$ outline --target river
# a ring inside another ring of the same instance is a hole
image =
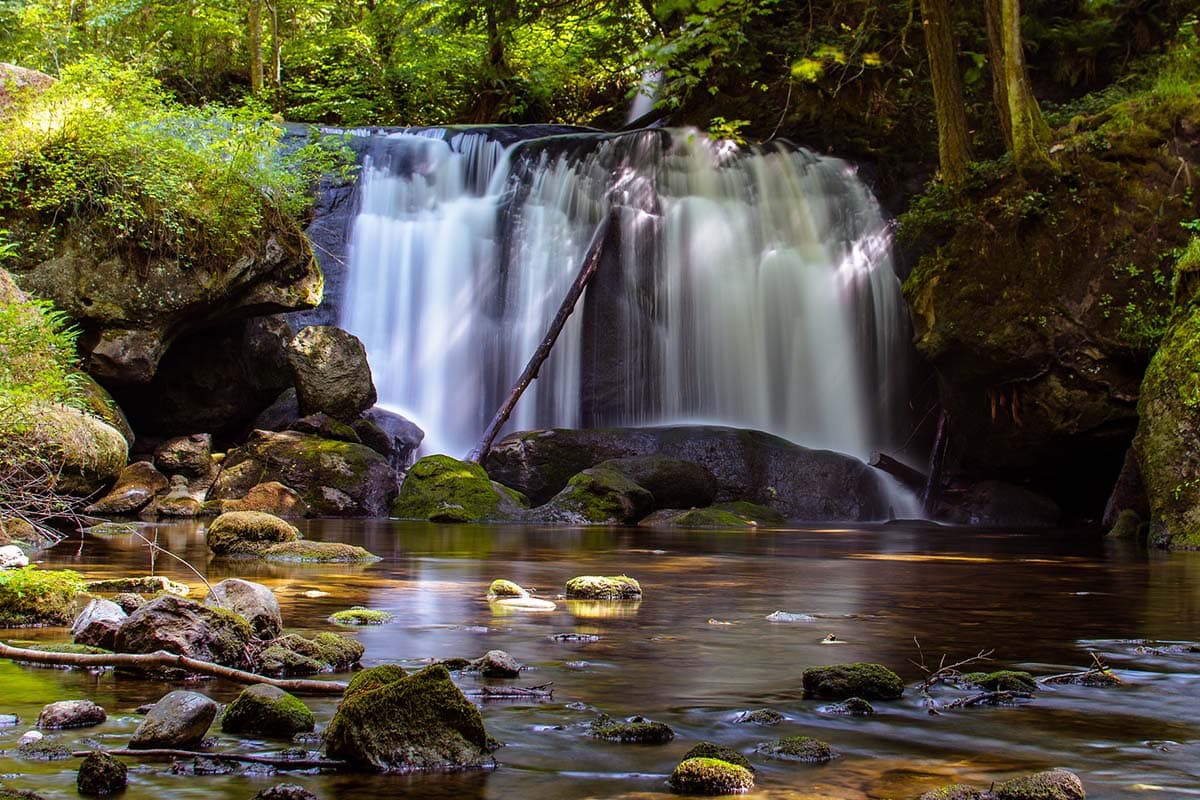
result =
[[[299,525],[308,538],[361,544],[384,559],[371,565],[282,565],[212,560],[194,523],[148,526],[142,531],[196,566],[211,581],[234,576],[262,582],[276,591],[288,630],[305,633],[339,629],[325,620],[334,611],[360,604],[395,614],[390,624],[348,630],[366,645],[365,666],[396,662],[413,669],[433,660],[504,649],[531,669],[506,685],[553,684],[552,701],[488,701],[482,708],[488,732],[503,743],[494,772],[405,776],[279,774],[240,769],[225,775],[178,774],[161,761],[132,768],[126,798],[246,798],[280,780],[301,784],[323,798],[394,796],[421,798],[655,798],[671,796],[665,780],[683,752],[702,739],[746,752],[758,770],[752,798],[908,798],[949,782],[986,784],[1024,772],[1060,765],[1080,774],[1091,798],[1200,796],[1200,654],[1141,648],[1138,644],[1200,640],[1200,553],[1150,553],[1099,539],[1094,533],[980,531],[912,523],[761,531],[755,533],[432,525],[383,521],[312,520]],[[124,675],[28,667],[1,662],[0,714],[19,714],[23,724],[0,729],[0,780],[11,788],[33,788],[47,797],[75,797],[75,761],[33,762],[15,757],[16,742],[46,702],[88,696],[109,710],[105,725],[60,735],[65,744],[121,746],[140,719],[133,709],[175,687]],[[992,661],[971,669],[1017,668],[1043,676],[1085,668],[1096,650],[1126,683],[1120,688],[1047,687],[1017,706],[952,710],[931,717],[913,686],[922,678],[916,662],[959,661],[991,649]],[[852,661],[878,661],[897,671],[910,687],[901,701],[878,703],[871,718],[823,714],[824,702],[802,699],[799,676],[805,667]],[[484,598],[491,579],[508,578],[553,599],[572,575],[625,573],[641,581],[641,602],[587,603],[559,600],[556,611],[505,613]],[[73,568],[92,578],[148,573],[148,548],[132,537],[89,537],[67,541],[41,555],[43,567]],[[585,725],[601,711],[618,718],[639,714],[671,725],[677,738],[662,746],[616,744],[590,738]],[[752,753],[757,743],[799,733],[828,741],[842,756],[823,767],[773,761]],[[239,742],[213,728],[217,748],[268,754],[289,746],[276,741]],[[773,728],[733,722],[738,712],[764,707],[782,712],[787,720]],[[9,642],[64,641],[65,628],[6,630]],[[203,583],[180,564],[159,556],[155,571],[188,584],[202,597]],[[206,679],[186,684],[226,703],[240,687]],[[323,728],[334,712],[335,700],[306,698]],[[559,633],[594,634],[595,642],[559,642]],[[777,610],[797,617],[791,623],[767,620]],[[464,689],[484,681],[455,673]]]

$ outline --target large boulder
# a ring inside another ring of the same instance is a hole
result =
[[[323,439],[294,431],[274,432],[258,430],[253,432],[244,445],[228,453],[219,476],[209,494],[209,500],[230,500],[244,498],[255,485],[271,481],[282,483],[300,494],[312,514],[323,516],[385,516],[397,489],[396,474],[384,457],[364,445]]]
[[[385,456],[398,472],[404,472],[412,465],[418,448],[424,437],[424,431],[414,423],[400,415],[374,406],[365,413],[362,418],[353,422],[353,427],[363,443]]]
[[[169,438],[158,445],[154,452],[154,466],[165,475],[182,475],[189,479],[206,477],[214,470],[212,459],[212,435],[205,432]]]
[[[202,694],[177,689],[164,696],[150,709],[129,740],[128,747],[132,749],[193,749],[202,742],[218,711],[218,704]]]
[[[84,497],[95,494],[111,485],[118,477],[126,464],[128,456],[128,443],[119,431],[95,417],[65,406],[46,403],[37,409],[35,423],[27,438],[35,454],[46,461],[54,473],[54,487],[57,492]]]
[[[149,602],[134,611],[118,630],[115,644],[117,652],[134,653],[148,653],[163,650],[197,659],[239,668],[247,666],[247,650],[254,637],[254,631],[246,620],[231,611],[207,607],[199,603],[170,595],[163,595]]]
[[[221,513],[236,511],[254,511],[266,513],[281,517],[303,517],[307,515],[308,508],[302,497],[294,490],[276,481],[269,481],[252,487],[242,499],[219,501]]]
[[[409,676],[385,666],[357,673],[325,732],[326,752],[330,758],[341,759],[360,767],[403,772],[474,768],[490,766],[489,743],[480,712],[454,684],[445,666],[433,665]]]
[[[694,464],[709,471],[717,481],[717,501],[744,500],[770,507],[792,519],[815,521],[885,519],[889,514],[888,489],[878,474],[858,459],[829,451],[808,449],[763,432],[715,426],[674,426],[670,427],[583,430],[560,429],[515,433],[494,445],[484,465],[491,478],[528,496],[535,505],[544,503],[564,488],[573,475],[607,460],[658,454]]]
[[[529,515],[532,520],[576,525],[597,524],[619,525],[635,523],[653,510],[654,498],[650,492],[605,462],[592,468],[586,469],[571,478],[564,489]]]
[[[165,493],[169,486],[168,479],[148,461],[139,461],[128,465],[119,474],[114,485],[108,493],[87,508],[87,513],[101,515],[115,515],[134,514],[149,504],[157,494]]]
[[[287,359],[292,371],[297,391],[300,413],[305,416],[322,412],[348,423],[375,404],[376,394],[364,346],[358,338],[338,328],[330,326],[309,326],[298,332],[288,346]]]
[[[228,578],[212,586],[204,601],[205,605],[234,612],[250,623],[257,637],[264,640],[274,639],[281,634],[283,626],[281,610],[278,600],[269,588],[261,584],[235,578]]]
[[[291,739],[295,734],[313,731],[316,721],[311,710],[300,700],[282,689],[266,684],[257,684],[246,689],[228,706],[221,720],[221,730],[230,733],[240,733],[284,739]]]
[[[271,514],[253,511],[234,511],[221,514],[210,525],[206,533],[206,543],[217,556],[242,555],[254,556],[261,555],[270,545],[298,540],[300,535],[297,529],[289,523]]]
[[[894,672],[882,665],[863,662],[808,668],[802,674],[803,693],[807,697],[828,699],[841,701],[853,697],[875,700],[893,700],[901,697],[904,687],[903,681]]]
[[[128,617],[127,613],[113,601],[102,599],[93,599],[73,621],[70,632],[74,643],[111,650],[115,649],[117,632]]]
[[[718,486],[715,476],[708,470],[696,464],[660,454],[647,455],[609,460],[598,465],[615,470],[651,493],[655,509],[684,509],[709,506],[717,496]]]
[[[55,82],[55,78],[42,72],[7,63],[0,63],[0,118],[4,115],[19,97],[38,95]]]
[[[483,468],[473,462],[459,461],[445,455],[431,455],[418,460],[407,473],[391,511],[393,517],[451,522],[493,521],[520,518],[525,506],[524,498],[510,489],[491,480]]]

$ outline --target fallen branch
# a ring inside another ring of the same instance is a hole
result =
[[[325,768],[337,769],[349,766],[348,762],[324,759],[293,759],[277,757],[246,755],[227,753],[215,753],[170,749],[118,749],[93,751],[89,750],[71,752],[73,757],[85,757],[95,752],[101,752],[111,756],[136,757],[148,760],[161,759],[200,758],[214,760],[234,761],[268,765],[282,769],[302,769]]]
[[[1090,652],[1093,662],[1093,666],[1086,670],[1047,676],[1038,679],[1037,683],[1049,685],[1072,684],[1099,686],[1114,686],[1122,683],[1121,679],[1111,672],[1111,668],[1094,652]]]
[[[482,687],[478,689],[465,690],[464,694],[470,697],[479,697],[483,699],[519,699],[523,698],[548,699],[553,698],[553,690],[547,689],[551,683],[530,687]]]
[[[152,653],[144,654],[113,653],[109,654],[58,653],[14,647],[0,641],[0,658],[56,666],[158,668],[172,668],[225,679],[244,684],[268,684],[296,694],[312,694],[341,695],[348,685],[343,682],[300,679],[277,679],[160,650]]]
[[[871,454],[868,465],[893,476],[907,488],[915,492],[922,492],[928,481],[927,476],[922,472],[899,461],[883,452],[876,451]]]
[[[1004,690],[999,691],[990,691],[964,698],[956,699],[946,704],[946,709],[951,709],[971,707],[982,705],[998,705],[1011,702],[1017,699],[1033,699],[1032,693]]]

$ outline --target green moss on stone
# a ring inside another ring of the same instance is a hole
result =
[[[78,792],[85,796],[106,796],[123,791],[127,784],[127,767],[113,755],[99,751],[87,754],[79,768],[76,783]]]
[[[1137,512],[1131,509],[1125,509],[1120,511],[1112,527],[1107,533],[1107,537],[1111,539],[1128,540],[1139,540],[1143,538],[1143,522]]]
[[[673,789],[684,794],[714,796],[748,792],[754,785],[754,774],[743,767],[721,760],[709,758],[691,758],[683,761],[676,767],[668,781]]]
[[[857,716],[867,716],[875,714],[875,710],[871,703],[859,697],[850,697],[843,701],[834,704],[823,710],[827,713]]]
[[[894,672],[879,664],[857,662],[806,669],[802,676],[804,695],[809,697],[838,700],[856,697],[872,700],[896,700],[902,695],[904,686],[902,681]]]
[[[928,791],[919,796],[918,800],[986,800],[988,794],[974,787],[964,784],[955,784]]]
[[[740,724],[754,724],[762,726],[773,726],[783,722],[785,718],[783,714],[772,709],[763,708],[754,710],[742,712],[735,718],[734,722]]]
[[[442,522],[470,522],[513,519],[529,505],[523,495],[490,480],[481,465],[471,462],[460,461],[444,455],[431,455],[418,460],[408,472],[391,510],[391,515],[399,518],[428,520]]]
[[[137,526],[130,523],[124,523],[104,522],[89,527],[85,529],[88,534],[100,536],[116,536],[131,535],[138,532]]]
[[[70,643],[55,643],[53,644],[32,644],[27,646],[27,649],[43,652],[66,654],[111,654],[112,651],[102,648],[89,645]]]
[[[369,609],[357,606],[346,610],[335,612],[329,617],[329,621],[342,625],[354,626],[373,625],[381,625],[391,621],[394,616],[388,612]]]
[[[746,520],[754,522],[763,527],[782,527],[788,522],[785,516],[772,508],[745,501],[733,501],[714,505],[712,508],[734,514]]]
[[[654,500],[650,492],[617,470],[610,467],[598,466],[580,472],[569,479],[566,487],[549,502],[543,512],[551,519],[560,519],[566,522],[602,524],[628,524],[637,522],[653,509]]]
[[[19,627],[49,625],[67,625],[73,619],[74,601],[84,588],[81,576],[72,570],[41,570],[34,566],[0,571],[0,627]]]
[[[298,541],[283,542],[266,547],[262,552],[262,556],[268,561],[277,562],[323,563],[363,563],[381,560],[381,558],[360,547],[343,543],[302,540]]]
[[[733,749],[706,741],[702,741],[694,746],[685,753],[681,760],[683,761],[694,758],[700,758],[715,759],[733,764],[753,772],[754,768],[745,756]]]
[[[643,597],[639,582],[627,576],[620,576],[578,576],[568,580],[565,586],[566,598],[579,599],[607,600],[624,599],[635,599]]]
[[[312,731],[315,727],[315,719],[311,710],[299,699],[283,690],[267,684],[260,684],[246,688],[227,708],[221,720],[221,731],[266,736],[274,738],[289,739],[299,733]]]
[[[996,800],[1083,800],[1086,796],[1083,784],[1077,775],[1065,769],[1054,769],[1016,778],[1001,783],[995,790]]]
[[[518,584],[504,579],[497,579],[492,582],[488,590],[488,596],[501,597],[510,597],[523,598],[529,596],[529,592]]]
[[[771,758],[800,761],[807,763],[826,763],[838,757],[837,753],[825,742],[806,736],[793,736],[770,742],[761,743],[756,747],[756,751]]]
[[[346,670],[361,659],[366,649],[361,643],[350,637],[323,631],[310,639],[292,633],[273,641],[259,655],[260,668],[264,673],[274,675],[306,675],[324,672]]]
[[[409,673],[397,665],[391,664],[387,664],[363,670],[355,674],[350,681],[344,694],[346,698],[377,689],[408,677]]]
[[[86,590],[91,593],[106,594],[132,593],[137,594],[154,594],[162,592],[182,597],[189,595],[190,590],[187,585],[170,580],[163,576],[139,576],[93,581],[86,584]]]
[[[1038,685],[1035,678],[1029,672],[1009,670],[1002,670],[989,673],[979,672],[968,673],[962,677],[966,682],[993,692],[1014,692],[1031,693],[1037,691]]]
[[[301,536],[295,527],[278,517],[264,512],[240,511],[221,514],[209,526],[206,536],[207,545],[217,555],[260,555],[271,545],[299,540]]]
[[[673,730],[664,723],[654,722],[635,717],[632,721],[618,722],[604,716],[591,724],[591,735],[604,740],[625,743],[652,744],[663,744],[672,740],[675,735]]]

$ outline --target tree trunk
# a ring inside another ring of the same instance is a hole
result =
[[[1001,22],[1005,79],[1012,129],[1013,144],[1012,148],[1013,160],[1018,172],[1024,177],[1036,177],[1052,171],[1053,167],[1043,147],[1044,143],[1049,140],[1049,130],[1041,114],[1039,106],[1030,88],[1023,53],[1023,47],[1020,30],[1020,9],[1019,0],[1001,0]]]
[[[984,0],[985,17],[988,40],[988,59],[992,78],[993,102],[997,112],[1006,149],[1011,151],[1013,142],[1012,133],[1012,123],[1005,77],[1000,0]]]
[[[248,32],[250,63],[250,76],[251,94],[257,97],[261,95],[264,83],[264,78],[262,22],[263,0],[250,0],[248,15]]]
[[[282,41],[279,23],[278,0],[268,0],[268,8],[270,15],[271,55],[270,86],[275,89],[279,89],[281,85],[281,76],[282,66],[281,61]]]
[[[970,148],[957,51],[952,34],[952,21],[947,0],[921,0],[922,19],[934,93],[938,133],[939,161],[942,178],[948,184],[959,184],[965,179],[970,156]]]

